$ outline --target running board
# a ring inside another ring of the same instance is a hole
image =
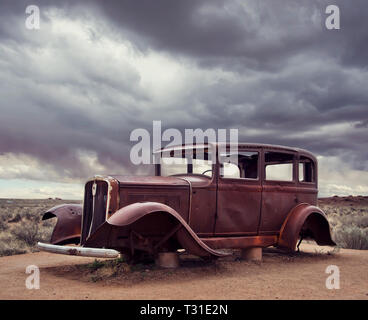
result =
[[[121,254],[117,251],[112,249],[96,248],[81,247],[73,246],[67,246],[55,245],[38,242],[37,244],[37,248],[43,251],[59,254],[71,255],[88,257],[105,258],[117,258]]]

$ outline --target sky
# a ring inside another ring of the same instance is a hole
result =
[[[136,166],[131,163],[129,153],[135,142],[129,141],[133,129],[142,128],[152,132],[152,121],[161,120],[163,128],[192,129],[239,129],[239,141],[246,142],[276,144],[307,149],[316,155],[319,161],[319,196],[346,195],[368,195],[368,2],[364,0],[238,0],[188,0],[92,1],[0,0],[0,198],[36,198],[59,197],[66,199],[82,199],[84,181],[96,174],[142,175],[152,173],[150,166]],[[328,30],[325,25],[327,5],[338,5],[340,12],[340,30]],[[40,29],[26,29],[27,5],[38,5],[40,12]]]

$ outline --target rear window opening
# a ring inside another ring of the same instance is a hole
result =
[[[299,160],[299,182],[315,182],[315,173],[314,162],[310,159],[304,156],[301,156]]]
[[[278,181],[293,181],[293,167],[294,155],[292,154],[276,152],[265,152],[265,180]]]

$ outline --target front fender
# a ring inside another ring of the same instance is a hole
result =
[[[129,205],[120,209],[115,213],[88,238],[85,244],[87,246],[103,246],[107,247],[111,246],[118,237],[128,237],[131,232],[139,234],[148,239],[155,235],[165,233],[171,237],[175,237],[182,247],[189,253],[199,256],[213,256],[218,257],[228,255],[208,247],[195,233],[181,216],[180,214],[170,207],[164,204],[155,202],[142,202]]]
[[[335,246],[335,244],[331,237],[330,228],[327,218],[323,211],[319,208],[306,203],[301,203],[292,209],[288,215],[281,228],[277,246],[281,248],[290,249],[288,250],[294,251],[300,234],[302,232],[312,237],[316,241],[318,245],[324,245]]]
[[[50,242],[52,244],[68,244],[73,243],[77,244],[80,242],[81,228],[82,205],[76,204],[65,204],[56,206],[46,211],[43,216],[41,220],[45,220],[56,217],[57,221],[52,234]]]

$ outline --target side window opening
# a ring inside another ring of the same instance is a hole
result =
[[[221,155],[220,160],[221,158],[221,169],[220,173],[221,177],[226,178],[233,178],[254,179],[258,179],[258,164],[259,154],[258,152],[244,151],[237,154],[233,154],[231,155],[227,153]]]
[[[293,165],[294,155],[286,153],[278,152],[265,152],[265,180],[278,181],[293,181]]]
[[[299,182],[314,182],[315,180],[315,175],[314,162],[310,159],[304,156],[301,156],[299,162]]]
[[[243,171],[242,177],[249,179],[258,179],[258,161],[259,155],[258,157],[258,152],[248,152],[248,153],[240,155],[240,159],[241,167]]]

